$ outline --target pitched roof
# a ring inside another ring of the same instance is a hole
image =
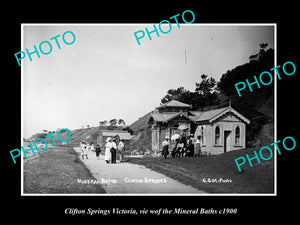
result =
[[[102,136],[107,137],[113,137],[117,135],[121,138],[120,139],[126,140],[130,140],[132,139],[132,135],[126,131],[118,130],[103,130],[99,132],[103,133],[102,134]]]
[[[178,107],[187,108],[191,108],[191,105],[180,102],[176,100],[172,100],[156,108],[174,107]]]
[[[149,118],[153,118],[154,121],[159,122],[167,122],[177,117],[178,116],[182,116],[190,120],[191,118],[183,113],[181,112],[177,112],[179,113],[155,113],[151,114],[151,117]]]
[[[249,120],[241,114],[231,107],[229,106],[230,107],[225,107],[217,109],[210,110],[201,112],[202,111],[192,111],[191,113],[195,115],[194,117],[193,117],[196,122],[203,122],[205,121],[212,122],[217,119],[224,115],[224,114],[228,112],[232,112],[234,114],[239,118],[245,122],[249,124],[250,122],[250,120]]]
[[[224,115],[226,113],[230,112],[234,114],[237,117],[246,123],[250,124],[250,120],[249,120],[230,106],[226,107],[205,111],[189,111],[187,116],[185,113],[180,112],[176,112],[160,113],[156,112],[152,113],[150,118],[149,120],[152,118],[154,121],[159,122],[167,122],[177,117],[178,116],[183,116],[188,119],[195,122],[212,122]],[[191,108],[191,105],[180,102],[176,100],[172,100],[156,108],[174,107]]]
[[[195,123],[196,121],[200,116],[201,115],[203,114],[203,111],[189,111],[189,115],[190,113],[189,118],[191,118]]]

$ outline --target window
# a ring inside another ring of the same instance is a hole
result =
[[[220,129],[218,125],[215,129],[215,145],[220,145]]]
[[[240,129],[238,125],[235,130],[235,145],[240,145]]]

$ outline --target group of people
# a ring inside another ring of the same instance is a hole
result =
[[[105,150],[105,159],[106,163],[112,163],[112,164],[116,163],[116,159],[117,153],[118,151],[120,158],[120,162],[123,162],[124,160],[124,148],[125,146],[121,139],[120,139],[118,135],[113,138],[109,137],[106,139]]]
[[[84,158],[88,159],[88,152],[90,151],[94,151],[96,152],[96,156],[98,160],[99,159],[99,155],[101,151],[99,144],[96,145],[96,148],[92,142],[90,143],[89,143],[85,141],[81,141],[80,143],[81,151],[81,156],[83,160]]]
[[[177,139],[175,141],[175,145],[173,149],[169,153],[169,148],[170,144],[169,139],[170,138],[166,137],[162,144],[163,149],[162,150],[162,156],[166,159],[170,153],[171,158],[189,157],[197,157],[201,156],[202,148],[202,140],[201,136],[197,136],[196,140],[192,134],[188,137],[182,135]]]
[[[108,163],[116,163],[116,159],[117,153],[119,153],[120,161],[121,162],[125,161],[124,160],[124,152],[125,146],[121,139],[120,140],[119,136],[115,136],[114,138],[108,137],[106,140],[104,156],[104,160]],[[101,148],[99,144],[96,145],[96,148],[93,143],[90,143],[83,141],[80,142],[81,150],[81,156],[83,160],[84,158],[88,159],[88,152],[91,151],[95,151],[96,155],[96,157],[99,161],[100,158]]]

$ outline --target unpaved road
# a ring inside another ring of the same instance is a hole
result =
[[[80,158],[98,182],[101,184],[108,194],[178,194],[198,194],[205,193],[189,186],[183,184],[162,174],[156,172],[144,167],[144,166],[127,163],[119,163],[118,159],[116,164],[107,164],[104,160],[104,156],[101,155],[100,160],[97,160],[96,157],[95,152],[88,152],[89,158],[82,160],[80,156]],[[79,153],[80,151],[80,147],[74,147],[74,150]],[[85,178],[81,178],[82,180]]]

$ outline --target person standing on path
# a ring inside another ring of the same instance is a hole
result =
[[[86,151],[87,146],[85,144],[81,150],[81,151],[82,158],[83,160],[85,155],[86,159],[88,159],[87,150]]]
[[[195,146],[195,156],[199,156],[200,158],[201,154],[201,150],[202,144],[201,136],[197,136],[197,138]]]
[[[117,147],[120,157],[120,162],[123,162],[124,158],[124,144],[121,139]]]
[[[105,159],[106,163],[109,163],[111,158],[111,148],[112,146],[111,139],[109,136],[106,140],[105,151]]]
[[[81,143],[80,141],[81,151],[81,156],[83,160],[85,155],[86,159],[88,158],[87,154],[86,145],[86,144],[83,140]]]
[[[95,151],[95,147],[93,143],[91,141],[90,145],[91,143],[90,150],[91,151]]]
[[[90,146],[88,142],[86,144],[86,157],[88,160],[88,155],[90,150]]]
[[[112,140],[111,141],[111,163],[114,164],[116,163],[116,156],[117,146],[115,141],[117,140],[114,139]]]
[[[100,144],[97,144],[95,149],[97,161],[98,160],[100,159],[100,155],[101,149],[99,145]]]

